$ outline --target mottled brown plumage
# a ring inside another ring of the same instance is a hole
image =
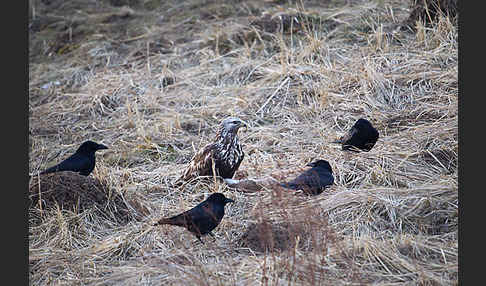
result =
[[[213,167],[216,173],[216,175],[224,179],[228,178],[232,178],[239,167],[245,155],[239,141],[237,134],[239,127],[246,126],[241,119],[234,117],[230,117],[223,120],[220,128],[213,142],[200,149],[193,157],[191,161],[181,177],[175,182],[175,185],[179,185],[185,182],[200,176],[213,176]]]

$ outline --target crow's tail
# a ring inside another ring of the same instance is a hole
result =
[[[59,171],[60,167],[59,169],[59,166],[56,165],[56,166],[51,167],[41,172],[40,173],[40,174],[44,174],[53,173]]]
[[[154,226],[168,224],[172,224],[172,221],[169,219],[167,218],[163,218],[159,220],[152,225]]]

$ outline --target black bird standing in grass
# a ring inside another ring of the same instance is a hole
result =
[[[207,145],[201,149],[193,156],[189,165],[181,177],[177,179],[174,185],[181,185],[184,181],[188,181],[199,176],[213,176],[213,167],[217,175],[225,179],[231,179],[239,167],[245,155],[239,142],[237,134],[240,127],[247,126],[241,119],[234,117],[228,117],[222,121],[221,126],[213,142]]]
[[[332,142],[342,144],[342,150],[348,150],[357,152],[361,151],[365,151],[367,152],[371,150],[377,141],[379,136],[379,132],[375,129],[369,121],[363,118],[358,119],[350,130],[343,136],[339,140]]]
[[[191,231],[202,243],[201,236],[208,234],[214,237],[214,235],[210,232],[219,225],[224,215],[224,207],[227,203],[234,202],[232,199],[227,198],[221,193],[213,193],[204,201],[193,208],[178,215],[168,218],[162,218],[153,225],[162,225],[166,224],[184,227]]]
[[[44,174],[63,171],[70,171],[77,172],[81,175],[88,176],[93,170],[95,166],[95,151],[103,149],[109,149],[105,145],[99,144],[92,141],[87,141],[82,143],[75,153],[60,163],[41,172],[40,174]]]
[[[301,190],[305,193],[311,195],[317,195],[323,192],[325,188],[333,184],[334,180],[332,169],[328,161],[320,159],[306,165],[312,168],[305,171],[294,179],[289,182],[279,184],[283,187],[295,190]]]

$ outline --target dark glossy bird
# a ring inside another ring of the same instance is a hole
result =
[[[93,170],[95,166],[95,151],[103,149],[109,149],[105,145],[99,144],[92,141],[87,141],[82,143],[75,153],[60,163],[45,170],[39,174],[44,174],[56,172],[67,171],[77,172],[81,175],[88,176]]]
[[[222,121],[220,128],[213,142],[200,149],[192,158],[188,166],[181,177],[176,180],[175,185],[179,185],[194,178],[201,176],[213,176],[213,167],[216,173],[216,175],[224,179],[228,178],[232,178],[239,167],[245,155],[241,146],[237,135],[239,128],[247,126],[241,119],[234,117],[228,117]]]
[[[295,190],[302,190],[304,193],[312,195],[317,195],[323,192],[325,188],[333,184],[334,180],[332,169],[328,161],[320,159],[306,165],[312,168],[305,171],[294,179],[288,182],[280,184],[282,187]]]
[[[338,140],[333,142],[342,144],[342,150],[348,150],[357,152],[361,151],[365,151],[367,152],[371,150],[377,141],[379,137],[379,132],[372,125],[369,121],[363,118],[359,118],[347,133]]]
[[[213,193],[204,201],[193,208],[178,215],[168,218],[162,218],[153,225],[161,225],[168,224],[187,228],[192,233],[202,242],[201,236],[208,234],[214,237],[214,235],[210,232],[219,225],[224,215],[224,207],[227,203],[234,202],[232,199],[227,198],[221,193]]]

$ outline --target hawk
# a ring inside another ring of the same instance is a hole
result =
[[[188,166],[181,177],[176,180],[175,185],[180,185],[184,182],[200,176],[218,176],[224,179],[231,179],[239,167],[245,155],[239,141],[237,134],[240,127],[247,126],[242,120],[236,117],[228,117],[222,121],[219,129],[213,142],[200,149],[192,158]]]

